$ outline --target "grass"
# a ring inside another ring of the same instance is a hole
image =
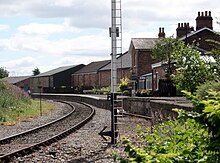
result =
[[[0,110],[0,116],[3,117],[0,122],[0,125],[14,125],[22,121],[26,121],[32,118],[40,117],[40,104],[39,100],[31,100],[31,105],[30,105],[27,107],[22,108],[14,110],[15,109],[9,109],[5,108]],[[55,107],[54,104],[48,101],[42,101],[42,113],[43,115],[47,115],[51,113]]]
[[[11,85],[0,80],[0,125],[13,125],[22,121],[23,121],[40,116],[41,111],[40,110],[40,101],[38,100],[32,100],[28,95],[28,94],[19,88],[15,86]],[[48,101],[43,101],[42,99],[42,113],[43,115],[48,114],[54,109],[54,104]]]

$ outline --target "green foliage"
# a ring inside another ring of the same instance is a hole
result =
[[[215,40],[207,40],[208,43],[212,44],[213,48],[212,50],[208,52],[208,55],[212,56],[215,60],[217,67],[216,65],[217,74],[218,72],[218,77],[220,77],[220,42]]]
[[[123,77],[125,78],[120,79],[120,83],[117,88],[117,92],[121,92],[125,95],[129,95],[130,93],[128,90],[128,86],[129,82],[128,84],[129,79],[127,77]],[[111,86],[106,86],[108,87],[103,87],[99,89],[95,87],[93,87],[93,92],[94,94],[98,94],[102,93],[107,94],[110,92],[111,92]]]
[[[152,131],[148,128],[146,132],[138,131],[139,139],[141,142],[139,146],[132,145],[132,142],[128,140],[124,141],[125,147],[125,151],[128,155],[124,157],[115,154],[115,156],[120,162],[125,163],[131,163],[158,162],[169,163],[202,162],[206,163],[219,162],[220,156],[220,112],[220,91],[216,91],[210,90],[206,98],[198,98],[191,93],[186,91],[183,91],[187,98],[191,100],[194,108],[190,111],[182,110],[178,109],[174,109],[179,115],[177,120],[169,120],[155,126]]]
[[[220,80],[218,81],[208,81],[205,83],[199,86],[196,91],[196,97],[199,99],[207,99],[209,94],[209,91],[212,90],[218,92],[220,91]]]
[[[153,57],[164,63],[162,64],[167,66],[164,69],[167,74],[169,78],[171,74],[171,78],[175,83],[176,81],[177,91],[186,90],[191,92],[195,92],[198,86],[209,80],[217,79],[219,77],[220,67],[219,65],[218,65],[214,62],[208,59],[207,57],[201,56],[200,52],[198,52],[197,47],[195,44],[189,45],[186,46],[184,42],[171,37],[169,38],[165,38],[158,41],[155,45],[153,49]],[[212,55],[216,60],[219,59],[219,55],[215,54]]]
[[[210,90],[206,99],[200,99],[188,92],[185,92],[188,98],[192,100],[192,103],[195,109],[198,114],[196,117],[192,117],[198,120],[196,121],[203,125],[208,126],[210,133],[215,142],[216,141],[220,141],[220,118],[220,91],[216,92],[217,91]],[[220,151],[220,147],[218,147],[219,149]]]
[[[145,132],[139,131],[138,135],[141,142],[141,147],[134,147],[128,139],[123,142],[125,145],[125,151],[127,154],[126,158],[116,155],[117,159],[121,162],[132,162],[136,163],[155,162],[171,163],[193,162],[212,162],[215,157],[215,152],[209,151],[208,149],[210,142],[207,128],[197,123],[192,119],[187,119],[186,122],[183,118],[175,121],[173,120],[169,120],[158,125],[154,128],[152,134],[149,129]]]
[[[33,70],[32,71],[33,75],[35,76],[40,74],[40,71],[37,67]]]
[[[201,84],[205,83],[206,81],[214,79],[216,74],[215,69],[212,65],[211,61],[206,58],[201,56],[200,54],[194,46],[186,46],[182,43],[177,46],[177,48],[173,51],[175,57],[176,65],[175,63],[176,71],[174,75],[173,73],[172,79],[176,82],[178,91],[179,90],[186,90],[192,93],[196,91],[197,87]]]
[[[120,79],[120,83],[119,86],[118,86],[120,91],[122,92],[127,89],[128,89],[128,86],[129,82],[128,84],[129,79],[127,77],[123,77],[125,78]]]
[[[153,58],[159,60],[157,61],[162,61],[163,64],[168,66],[164,69],[167,76],[170,77],[171,73],[172,75],[174,71],[173,63],[175,59],[175,54],[174,52],[178,45],[181,44],[181,41],[172,37],[167,37],[169,38],[162,38],[156,42],[156,44],[154,46],[152,56]]]
[[[24,107],[31,104],[31,100],[29,96],[23,91],[19,88],[13,85],[8,84],[0,80],[0,120],[2,121],[6,121],[7,119],[6,111],[10,111],[21,112]]]
[[[152,56],[153,54],[153,58],[162,61],[166,60],[166,61],[170,59],[171,60],[173,60],[174,59],[173,52],[174,51],[176,46],[180,43],[180,40],[178,39],[176,39],[172,37],[167,37],[169,38],[162,38],[158,40],[154,46]]]
[[[1,67],[0,68],[0,79],[3,78],[8,77],[9,73],[5,68]]]

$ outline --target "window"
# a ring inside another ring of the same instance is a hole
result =
[[[146,77],[146,89],[152,89],[152,74],[147,74]]]

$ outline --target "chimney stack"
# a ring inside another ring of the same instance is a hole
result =
[[[188,23],[178,23],[178,26],[176,30],[177,34],[176,33],[177,38],[179,38],[185,36],[190,33],[192,33],[190,32],[194,29],[188,25],[190,24]]]
[[[205,27],[212,29],[213,29],[213,27],[212,20],[213,20],[211,15],[211,11],[207,12],[209,11],[205,11],[205,13],[203,12],[198,12],[198,15],[196,19],[196,30],[198,30]]]
[[[158,39],[159,38],[165,38],[165,36],[164,27],[159,27]]]

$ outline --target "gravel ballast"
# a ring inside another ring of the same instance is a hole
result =
[[[118,118],[118,122],[122,123],[119,127],[119,135],[118,142],[115,146],[110,144],[111,141],[109,137],[105,137],[109,140],[105,140],[98,134],[106,125],[107,127],[106,131],[110,131],[110,123],[111,115],[110,111],[98,108],[95,107],[96,113],[92,120],[80,129],[61,140],[46,147],[41,147],[41,149],[29,155],[23,157],[15,158],[14,162],[37,162],[64,163],[68,162],[71,163],[85,163],[89,162],[102,163],[110,163],[115,162],[113,156],[110,154],[114,151],[119,153],[123,153],[124,148],[122,144],[122,139],[124,138],[135,139],[137,125],[144,126],[143,128],[150,126],[150,122],[144,119],[140,118],[126,117]],[[49,119],[63,113],[62,109],[57,109],[50,115],[46,116],[26,122],[22,122],[18,125],[13,126],[13,128],[20,128],[21,124],[25,126],[33,125],[33,123],[42,123],[40,121],[44,121],[43,123]],[[1,128],[1,134],[5,130]]]

